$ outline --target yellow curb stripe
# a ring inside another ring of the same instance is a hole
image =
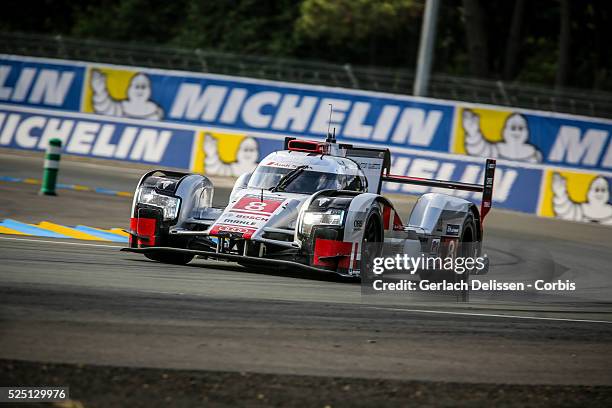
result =
[[[27,178],[23,180],[23,182],[29,184],[33,184],[37,185],[41,183],[41,181],[37,179],[29,178]]]
[[[7,234],[20,235],[29,236],[30,234],[23,233],[23,232],[12,229],[7,227],[1,226],[0,227],[0,234]]]
[[[86,186],[78,185],[74,185],[73,188],[73,190],[82,191],[87,191],[91,190],[91,188]]]
[[[53,223],[44,221],[37,225],[37,227],[54,232],[73,238],[82,240],[103,241],[111,241],[106,239],[94,236],[72,228],[67,227]]]
[[[124,192],[120,191],[116,193],[117,196],[130,197],[134,196],[133,195],[133,193],[129,192]]]
[[[126,237],[127,237],[131,236],[120,228],[112,228],[104,231],[113,233]]]
[[[124,237],[129,237],[129,234],[124,232],[121,228],[101,229],[102,228],[90,227],[89,228],[95,229],[102,232],[109,233],[117,235]]]

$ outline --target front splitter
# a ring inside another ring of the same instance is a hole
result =
[[[201,257],[207,259],[222,260],[234,262],[273,266],[279,266],[297,269],[304,272],[328,274],[348,278],[356,278],[352,276],[325,269],[319,268],[293,261],[246,256],[234,254],[219,253],[207,251],[168,247],[148,247],[136,248],[124,247],[120,251],[144,254],[151,253],[174,253],[189,254]]]

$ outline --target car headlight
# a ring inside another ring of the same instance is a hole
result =
[[[138,202],[160,208],[163,210],[163,220],[171,220],[176,218],[178,214],[180,203],[180,198],[158,194],[153,188],[141,188],[139,195]]]
[[[312,226],[313,225],[329,225],[338,226],[342,225],[344,214],[344,210],[335,209],[331,209],[324,212],[305,212],[303,219],[303,224]]]

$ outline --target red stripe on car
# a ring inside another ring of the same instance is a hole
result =
[[[156,243],[156,237],[155,233],[157,220],[154,218],[144,218],[140,217],[136,218],[134,217],[130,219],[130,230],[135,232],[138,236],[137,242],[138,246],[154,246]],[[134,239],[131,236],[130,239]]]
[[[390,225],[391,213],[391,207],[387,206],[384,206],[383,211],[383,221],[384,227],[383,225],[384,230],[388,230]]]
[[[313,266],[321,266],[347,268],[349,267],[349,262],[353,243],[317,238],[315,242],[313,258]]]

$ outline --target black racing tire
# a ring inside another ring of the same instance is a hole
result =
[[[474,244],[477,240],[477,234],[476,227],[473,216],[471,212],[466,218],[463,225],[461,239],[460,237],[459,243],[461,244],[460,248],[461,250],[458,256],[466,257],[474,255],[472,245],[468,244]]]
[[[473,216],[471,213],[465,219],[462,230],[462,234],[459,240],[459,249],[456,257],[462,257],[473,256],[470,243],[475,243],[477,236],[476,227]],[[448,271],[445,270],[441,271],[426,271],[419,273],[420,280],[427,280],[433,283],[439,283],[443,281],[452,282],[458,282],[462,279],[466,279],[465,274],[459,275],[453,271]]]
[[[470,213],[466,218],[463,225],[461,239],[460,237],[459,243],[460,247],[457,256],[465,258],[468,257],[476,257],[474,244],[477,239],[476,225],[472,214]],[[458,274],[454,273],[455,282],[464,282],[469,288],[470,272],[466,270],[463,274]],[[469,301],[469,289],[460,290],[460,299],[463,303]]]
[[[145,257],[151,260],[153,260],[161,263],[177,265],[184,265],[190,262],[194,257],[194,255],[188,254],[177,253],[169,252],[157,252],[145,254]]]
[[[364,230],[361,245],[361,260],[360,271],[362,275],[366,271],[371,271],[373,266],[373,259],[382,255],[382,245],[384,241],[384,233],[382,219],[378,205],[373,205],[366,218]]]

